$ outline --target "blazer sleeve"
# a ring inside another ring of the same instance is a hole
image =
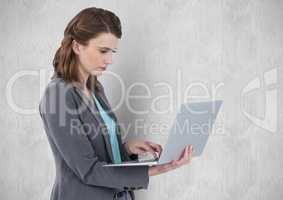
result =
[[[63,91],[66,95],[60,95],[62,91],[54,92],[57,86],[47,88],[40,104],[39,110],[47,133],[51,138],[55,144],[61,156],[68,166],[77,176],[82,182],[88,185],[107,187],[124,190],[147,189],[149,181],[148,166],[126,167],[103,167],[103,165],[108,163],[99,160],[81,124],[80,123],[81,128],[77,129],[72,129],[72,120],[76,120],[76,123],[80,122],[78,114],[76,112],[76,105],[72,93]]]

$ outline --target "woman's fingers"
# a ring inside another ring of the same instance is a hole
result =
[[[135,150],[135,154],[142,155],[147,153],[147,150],[143,148],[138,148]]]
[[[184,160],[185,164],[186,164],[190,162],[191,160],[193,149],[192,145],[190,145],[187,147],[187,151],[184,159],[185,161]]]
[[[155,157],[153,158],[157,158],[157,156],[154,150],[151,146],[147,144],[143,144],[140,148],[146,152],[152,153],[151,154]]]
[[[158,144],[148,141],[145,142],[152,147],[154,151],[158,153],[158,156],[160,156],[162,152],[162,146]]]
[[[178,160],[176,161],[178,165],[182,165],[187,163],[190,162],[192,154],[193,149],[191,145],[187,146],[186,146],[183,151]]]
[[[159,158],[160,155],[162,151],[162,149],[161,145],[156,144],[148,141],[143,142],[145,143],[142,143],[141,149],[142,148],[146,151],[150,153],[155,157],[153,158]]]

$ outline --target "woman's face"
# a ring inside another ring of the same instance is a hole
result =
[[[113,53],[115,53],[117,49],[119,39],[114,35],[110,33],[100,33],[96,38],[90,39],[87,45],[82,45],[78,43],[75,40],[73,43],[73,49],[79,60],[79,70],[81,74],[82,72],[84,76],[87,76],[91,74],[94,75],[101,75],[103,71],[105,71],[108,65],[112,63],[112,57]]]

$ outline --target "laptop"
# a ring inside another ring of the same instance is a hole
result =
[[[120,163],[114,164],[107,164],[103,166],[108,167],[112,167],[135,166],[150,166],[163,164],[168,163],[173,160],[177,160],[180,156],[185,146],[189,145],[193,145],[193,152],[192,156],[195,157],[199,156],[203,153],[205,146],[207,142],[214,123],[223,101],[219,100],[213,101],[191,102],[181,105],[176,117],[170,130],[169,136],[166,144],[162,153],[158,159],[128,161]]]

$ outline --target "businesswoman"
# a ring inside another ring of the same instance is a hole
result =
[[[53,61],[54,75],[48,85],[39,105],[39,109],[47,137],[53,153],[56,167],[56,176],[51,195],[51,200],[82,200],[135,199],[133,190],[144,189],[148,188],[149,177],[160,174],[179,167],[190,162],[192,151],[191,146],[186,147],[179,159],[163,165],[150,167],[146,166],[126,167],[102,167],[108,163],[117,163],[137,159],[137,155],[147,152],[151,153],[155,156],[159,156],[162,150],[161,146],[150,141],[130,140],[122,144],[119,124],[116,117],[111,110],[109,103],[105,95],[103,87],[97,79],[112,61],[112,55],[116,50],[122,34],[119,18],[113,13],[107,10],[92,7],[80,11],[68,24],[64,32],[64,37],[59,48],[56,53]]]

